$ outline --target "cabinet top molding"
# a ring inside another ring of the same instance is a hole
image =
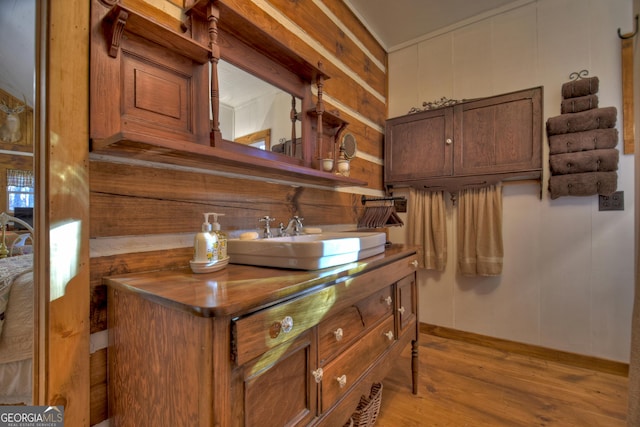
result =
[[[430,102],[425,101],[421,104],[423,108],[413,107],[409,110],[408,114],[419,112],[432,110],[451,106],[468,101],[464,99],[462,100],[450,99],[446,97],[439,98],[441,99]]]

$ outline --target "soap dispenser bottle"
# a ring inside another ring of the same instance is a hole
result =
[[[212,227],[209,222],[209,212],[204,214],[204,221],[200,232],[196,233],[194,240],[194,262],[210,262],[217,261],[218,257],[218,253],[217,236],[211,233]]]
[[[218,216],[224,216],[224,214],[210,213],[210,215],[213,215],[212,234],[215,234],[217,238],[218,250],[218,260],[223,260],[227,258],[227,240],[228,240],[227,236],[223,231],[222,233],[220,225],[218,222]]]

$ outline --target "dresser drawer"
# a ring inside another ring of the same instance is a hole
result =
[[[321,384],[321,411],[326,411],[343,395],[347,392],[350,388],[385,350],[395,342],[394,332],[394,318],[390,315],[386,320],[377,326],[324,368]]]
[[[362,300],[357,302],[320,323],[319,328],[319,362],[321,367],[338,353],[352,343],[352,341],[383,318],[391,314],[394,304],[391,287],[387,287]]]
[[[310,328],[375,293],[383,289],[388,289],[390,283],[394,283],[398,277],[403,277],[414,272],[416,267],[415,254],[371,271],[345,279],[339,279],[338,283],[330,285],[317,291],[253,313],[235,320],[232,324],[232,357],[239,366],[273,348],[296,337]]]

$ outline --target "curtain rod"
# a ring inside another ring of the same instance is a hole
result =
[[[380,201],[399,200],[405,200],[404,196],[391,197],[371,198],[367,198],[364,194],[361,198],[361,201],[363,205],[370,201]]]

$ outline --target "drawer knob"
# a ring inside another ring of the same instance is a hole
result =
[[[342,375],[342,376],[336,378],[340,387],[340,388],[344,388],[347,382],[347,378],[346,375]]]
[[[401,315],[404,315],[405,311],[405,309],[403,306],[399,308],[398,311]]]
[[[411,263],[411,264],[414,268],[418,268],[419,263],[418,262],[417,260],[413,260]]]
[[[386,296],[388,297],[381,297],[381,301],[385,303],[389,306],[391,306],[392,302],[392,297],[390,296]]]
[[[312,374],[316,382],[316,383],[320,383],[322,381],[323,375],[323,369],[321,368],[315,369],[317,370],[312,371]]]
[[[390,330],[390,331],[383,333],[388,339],[390,341],[392,341],[394,339],[394,335],[393,331]]]
[[[341,341],[343,338],[343,332],[342,328],[337,328],[334,332],[334,334],[336,341]]]
[[[293,328],[293,320],[290,316],[286,316],[282,321],[278,322],[274,322],[271,326],[269,331],[270,337],[274,339],[278,337],[282,333],[286,333],[290,332]]]
[[[449,145],[453,143],[451,142],[453,142],[451,138],[447,138],[446,140],[446,144]]]
[[[288,316],[286,316],[281,322],[281,329],[283,333],[288,333],[293,329],[293,325],[294,325],[292,317]]]

